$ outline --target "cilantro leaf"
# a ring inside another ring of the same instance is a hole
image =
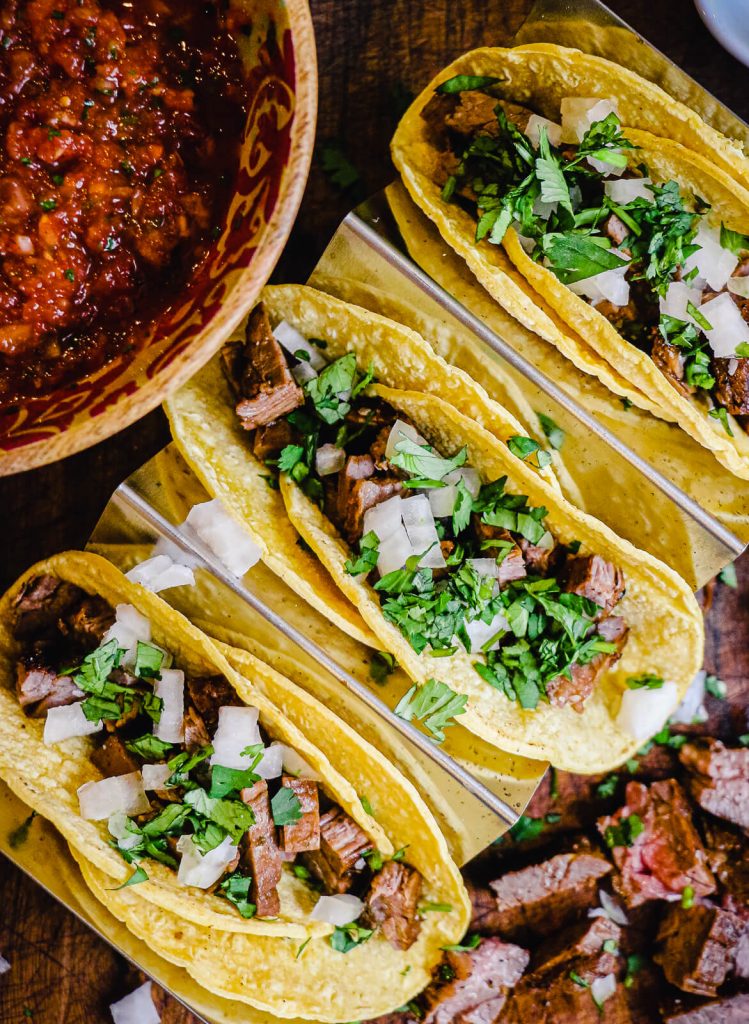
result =
[[[724,584],[732,589],[736,589],[738,585],[735,563],[728,563],[718,574],[718,579]]]
[[[256,905],[249,901],[249,895],[251,883],[251,876],[245,875],[236,870],[219,884],[219,894],[234,904],[242,917],[246,919],[254,917],[257,909]]]
[[[305,452],[305,448],[299,445],[290,444],[285,446],[280,453],[278,461],[278,468],[280,472],[291,473],[295,466],[303,460]]]
[[[360,555],[353,561],[347,559],[344,566],[347,573],[353,576],[369,573],[375,568],[379,557],[379,539],[375,531],[370,531],[359,540]]]
[[[460,952],[467,952],[476,949],[480,944],[482,940],[478,933],[468,933],[461,944],[450,944],[440,947],[443,951]]]
[[[538,442],[531,438],[519,435],[513,435],[507,440],[507,445],[512,454],[524,461],[528,461],[532,454],[536,456],[536,464],[539,469],[543,469],[551,463],[551,457],[550,453],[544,450]]]
[[[444,729],[453,723],[454,718],[465,712],[467,696],[455,693],[447,684],[431,678],[422,687],[412,686],[401,699],[394,710],[397,715],[407,721],[420,720],[438,743],[444,742]]]
[[[271,799],[271,805],[273,820],[277,826],[290,825],[300,820],[303,816],[299,799],[296,793],[287,786],[282,786]]]
[[[151,733],[148,733],[132,740],[126,740],[125,745],[128,750],[139,755],[148,761],[161,761],[173,748],[174,744],[163,741],[159,739]]]
[[[428,445],[421,445],[403,434],[401,440],[397,441],[395,447],[395,453],[390,459],[391,464],[408,472],[414,476],[436,480],[442,480],[446,475],[465,463],[467,456],[467,448],[462,448],[453,458],[444,458],[437,453]]]
[[[115,887],[110,891],[117,891],[127,887],[136,885],[148,880],[149,876],[142,866],[138,866],[132,875],[124,882],[120,885]]]
[[[749,236],[726,228],[725,224],[721,222],[720,235],[720,246],[731,251],[737,256],[744,252],[749,251]]]
[[[721,406],[716,406],[708,411],[708,416],[719,421],[722,424],[725,431],[730,437],[734,437],[733,431],[728,420],[728,413],[726,408]]]
[[[548,416],[540,412],[536,412],[539,423],[552,448],[556,450],[561,450],[565,437],[565,432]]]
[[[370,663],[369,673],[371,678],[378,683],[384,683],[386,678],[394,672],[397,667],[397,663],[395,658],[390,652],[382,651],[375,651],[372,656]]]
[[[545,825],[543,818],[535,818],[524,814],[519,817],[517,821],[509,830],[509,834],[515,842],[521,842],[533,839],[539,836],[544,829]]]
[[[629,689],[660,689],[664,684],[664,678],[647,673],[643,673],[637,676],[627,678],[626,685]]]
[[[501,79],[496,77],[488,76],[476,76],[465,74],[460,74],[447,80],[436,87],[435,92],[439,94],[445,94],[449,95],[459,93],[466,91],[481,90],[494,85],[498,83]]]
[[[344,926],[336,926],[333,933],[329,939],[331,947],[338,952],[343,953],[347,953],[357,946],[367,941],[373,935],[373,930],[365,928],[355,923],[351,923]]]
[[[323,170],[331,183],[342,191],[347,191],[360,184],[360,174],[344,151],[340,142],[330,141],[321,146],[321,159]]]
[[[160,678],[159,677],[164,658],[164,652],[155,646],[151,644],[141,641],[137,641],[134,671],[135,675],[141,678],[150,679]]]
[[[452,522],[453,532],[456,537],[467,527],[470,521],[473,505],[473,498],[466,485],[462,475],[457,482],[457,490],[456,499],[452,514]]]
[[[216,764],[211,767],[211,787],[208,795],[216,800],[238,792],[242,789],[251,787],[260,777],[251,768],[245,769],[235,769]],[[256,764],[262,757],[262,751],[256,757]]]
[[[713,674],[708,674],[705,679],[705,688],[708,693],[719,700],[725,700],[727,695],[727,686],[725,682]]]
[[[638,814],[630,814],[629,816],[622,818],[619,824],[608,826],[604,833],[604,839],[609,848],[624,847],[631,847],[636,839],[644,830],[644,824]]]
[[[611,250],[609,239],[581,232],[568,233],[548,232],[541,240],[543,251],[549,261],[552,272],[565,284],[575,283],[597,275],[605,271],[625,266],[627,261]]]

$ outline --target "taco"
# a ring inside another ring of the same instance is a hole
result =
[[[392,141],[392,155],[408,191],[493,297],[527,326],[545,319],[529,314],[525,305],[535,292],[567,328],[543,334],[578,366],[630,401],[685,430],[737,476],[749,480],[749,162],[736,146],[654,85],[600,58],[548,44],[504,49],[485,48],[464,55],[430,83],[405,114]],[[525,290],[512,281],[518,270],[526,283]]]
[[[423,979],[439,958],[439,946],[459,940],[467,923],[468,904],[459,874],[432,817],[410,784],[375,750],[313,698],[248,653],[218,647],[176,611],[96,555],[70,552],[37,564],[0,601],[0,776],[21,799],[51,821],[81,858],[138,899],[144,917],[167,913],[213,942],[218,935],[241,936],[249,945],[269,938],[293,946],[319,938],[330,960],[366,941],[367,955],[396,973],[411,965]],[[380,1013],[405,1000],[420,987],[409,977],[393,996],[377,1001],[380,983],[375,973],[361,983]],[[432,903],[443,908],[442,913],[422,914]]]
[[[417,684],[395,709],[406,718],[421,718],[437,740],[457,714],[461,723],[499,748],[579,771],[600,771],[622,762],[666,720],[702,663],[701,613],[687,585],[671,570],[575,508],[531,464],[545,454],[536,441],[513,435],[500,441],[503,410],[478,390],[451,393],[461,411],[434,393],[441,385],[411,346],[412,334],[383,318],[308,289],[273,288],[250,316],[246,342],[231,342],[221,355],[226,380],[215,360],[168,406],[175,442],[207,483],[210,494],[252,522],[260,450],[277,483],[290,521],[384,647]],[[422,390],[403,389],[403,375],[417,376],[420,364]],[[312,350],[325,354],[315,369],[308,358]],[[295,559],[296,544],[282,553],[290,563]],[[293,339],[284,356],[279,339]]]

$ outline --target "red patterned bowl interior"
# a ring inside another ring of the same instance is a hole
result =
[[[287,2],[232,0],[232,5],[252,12],[252,32],[239,40],[251,96],[235,189],[221,237],[175,303],[153,324],[146,346],[117,358],[97,372],[69,386],[0,413],[0,475],[47,462],[94,443],[115,432],[156,406],[164,396],[193,374],[225,340],[247,312],[268,277],[290,231],[306,179],[313,142],[316,95],[314,42],[307,4],[301,0]]]

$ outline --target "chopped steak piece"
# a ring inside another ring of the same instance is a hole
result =
[[[463,952],[446,952],[444,966],[438,970],[437,978],[424,993],[425,1013],[422,1024],[453,1024],[459,1014],[474,1012],[480,1007],[490,1002],[501,1007],[508,989],[518,981],[526,967],[529,959],[528,951],[494,937],[484,939],[476,949]],[[482,1020],[477,1015],[473,1020]]]
[[[628,1024],[632,1019],[627,1003],[626,990],[621,984],[617,984],[614,994],[606,1000],[600,1013],[591,995],[590,986],[597,979],[621,973],[622,961],[612,954],[602,952],[595,956],[575,961],[572,976],[569,961],[550,969],[537,971],[525,976],[511,993],[500,1019],[501,1024],[602,1024]]]
[[[98,596],[87,595],[83,599],[78,608],[69,613],[62,625],[62,632],[70,635],[79,643],[86,648],[92,650],[99,645],[104,634],[115,620],[115,612],[106,600]]]
[[[637,814],[644,828],[634,839],[631,846],[615,846],[611,851],[620,874],[614,878],[614,886],[631,908],[653,899],[664,899],[681,892],[690,885],[698,898],[715,892],[715,881],[707,865],[707,855],[693,823],[691,810],[682,789],[675,779],[655,781],[649,787],[635,781],[628,782],[626,789],[626,804],[613,815],[598,819],[599,832],[606,838],[608,828],[617,828],[628,814]]]
[[[665,1024],[745,1024],[749,1017],[749,993],[740,993],[733,996],[729,996],[694,1007],[673,1012],[664,1017]]]
[[[605,641],[616,643],[617,651],[609,654],[599,653],[588,664],[574,664],[571,668],[571,678],[561,675],[548,682],[546,686],[546,692],[552,705],[561,707],[570,704],[577,713],[584,712],[584,703],[593,691],[600,676],[618,661],[627,639],[628,627],[621,617],[611,616],[598,622],[597,631]]]
[[[671,906],[662,922],[658,935],[659,949],[654,958],[662,966],[666,979],[684,991],[705,996],[715,996],[718,989],[735,969],[738,944],[746,926],[737,916],[710,905],[695,905],[688,909],[676,904]]]
[[[618,568],[598,555],[594,554],[568,557],[565,568],[565,590],[594,602],[601,609],[596,618],[601,618],[610,614],[623,595],[625,588],[624,576]]]
[[[53,671],[44,667],[31,665],[27,666],[20,660],[16,666],[16,693],[22,708],[32,717],[44,717],[50,708],[69,705],[81,700],[85,695],[68,676],[59,676]]]
[[[728,748],[719,740],[709,739],[706,743],[687,743],[679,753],[680,760],[690,771],[689,787],[693,797],[702,808],[708,812],[749,830],[749,748]]]
[[[196,710],[194,706],[189,706],[185,713],[183,721],[184,727],[184,745],[190,753],[194,752],[210,743],[210,737],[203,720]]]
[[[240,797],[253,811],[255,820],[241,840],[242,859],[243,865],[252,878],[250,898],[257,908],[257,914],[261,917],[276,917],[280,910],[280,901],[277,886],[281,878],[282,864],[276,840],[267,783],[264,779],[260,780],[251,787],[241,790]]]
[[[396,949],[409,949],[417,939],[420,931],[420,923],[418,915],[418,901],[421,893],[422,879],[418,871],[402,863],[391,860],[374,876],[365,900],[366,904],[365,914],[367,923],[374,927],[379,925],[386,939]]]
[[[659,331],[655,330],[652,334],[653,341],[651,352],[651,357],[656,366],[667,379],[682,395],[687,396],[694,394],[696,388],[686,383],[683,357],[680,348],[665,341]]]
[[[312,850],[320,850],[320,822],[318,788],[315,780],[282,775],[282,785],[292,791],[298,797],[302,817],[296,822],[280,827],[280,847],[285,854],[292,854]]]
[[[713,362],[716,381],[715,398],[718,404],[724,406],[731,415],[745,416],[749,414],[749,358],[739,358],[735,360],[724,358],[716,358]],[[733,374],[729,373],[732,362],[737,364]]]
[[[220,707],[227,705],[236,706],[241,703],[230,683],[222,676],[187,678],[187,688],[190,700],[201,717],[210,735],[214,734],[218,724],[218,711]]]
[[[75,585],[51,575],[43,575],[32,578],[25,583],[14,602],[15,623],[14,632],[18,638],[32,637],[36,638],[42,636],[56,627],[59,620],[84,598],[84,592]]]
[[[629,234],[629,229],[624,223],[616,214],[612,213],[603,224],[603,230],[611,240],[615,246],[619,246]]]
[[[510,582],[524,578],[527,574],[526,565],[521,549],[514,541],[511,535],[507,530],[484,523],[479,515],[474,513],[471,520],[474,533],[480,544],[496,540],[510,543],[513,547],[507,548],[498,547],[487,548],[485,552],[486,557],[496,556],[505,551],[507,551],[499,567],[500,571],[499,580],[500,587]]]
[[[115,734],[110,734],[102,745],[93,750],[90,756],[91,760],[105,777],[117,776],[139,771],[141,764],[137,757],[128,750],[120,737]]]
[[[611,865],[604,856],[591,852],[558,854],[546,861],[507,873],[489,884],[496,898],[497,916],[491,920],[503,937],[518,938],[528,935],[543,936],[551,934],[582,915],[585,910],[597,904],[599,881],[612,870]]]
[[[246,340],[240,358],[235,348],[228,347],[224,357],[224,365],[239,394],[236,412],[244,429],[251,430],[278,420],[304,403],[304,395],[292,376],[281,347],[273,335],[267,314],[261,304],[256,306],[249,318],[246,331]]]
[[[630,325],[638,321],[640,317],[637,305],[633,298],[625,306],[618,306],[606,300],[596,303],[595,308],[602,315],[620,332],[626,331],[628,325]]]
[[[477,134],[498,135],[499,129],[495,109],[499,103],[498,99],[477,90],[459,94],[458,102],[452,101],[452,109],[445,115],[444,122],[447,127],[461,136],[467,138],[471,138]],[[528,110],[525,117],[525,124],[530,114]],[[519,112],[524,108],[517,107]]]
[[[294,438],[294,432],[290,423],[283,418],[263,426],[258,427],[253,438],[253,455],[261,461],[272,458],[277,458],[283,448],[292,443]]]
[[[591,919],[585,919],[551,937],[533,952],[533,970],[541,969],[548,970],[560,964],[576,958],[594,956],[602,951],[604,942],[614,942],[618,945],[622,936],[621,928],[607,917],[598,917]]]
[[[374,461],[369,454],[358,456],[349,456],[343,469],[338,475],[338,485],[335,508],[333,518],[350,544],[354,544],[362,537],[364,513],[369,509],[402,491],[402,482],[394,476],[374,477],[375,470]]]
[[[722,908],[738,914],[749,923],[749,846],[740,834],[718,820],[710,818],[703,823],[710,867],[719,882]]]
[[[520,538],[519,544],[523,557],[528,572],[543,576],[548,575],[558,560],[562,550],[560,546],[556,545],[552,548],[542,547],[532,544],[524,538]]]
[[[469,930],[484,935],[488,935],[500,931],[500,923],[502,919],[494,892],[486,886],[479,886],[472,883],[469,879],[465,879],[466,885],[472,908],[472,915]]]
[[[348,892],[356,876],[354,868],[364,853],[372,847],[371,840],[355,821],[351,818],[338,806],[334,806],[320,817],[320,850],[307,852],[301,855],[305,864],[310,870],[323,884],[327,893],[333,894]]]

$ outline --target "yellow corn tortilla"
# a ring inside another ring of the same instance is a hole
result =
[[[627,677],[649,672],[675,682],[682,697],[702,663],[703,635],[701,610],[687,585],[673,570],[615,535],[608,527],[572,506],[486,430],[433,395],[399,391],[376,384],[371,391],[411,418],[419,431],[441,452],[451,453],[468,446],[467,463],[478,470],[484,483],[508,476],[507,491],[528,495],[530,504],[548,508],[547,527],[561,543],[581,542],[581,553],[596,553],[616,564],[625,574],[627,591],[616,609],[631,629],[621,660],[599,681],[582,714],[544,704],[528,712],[483,681],[472,666],[473,658],[461,650],[449,658],[432,658],[428,653],[416,654],[396,626],[384,620],[377,594],[367,582],[344,571],[352,552],[325,515],[284,475],[280,487],[293,523],[387,649],[415,682],[422,684],[434,677],[469,697],[466,713],[460,716],[460,723],[499,748],[533,758],[548,760],[559,768],[580,773],[600,772],[615,767],[633,755],[642,743],[618,728],[615,721]]]
[[[719,462],[740,478],[749,479],[749,437],[729,415],[734,436],[730,438],[719,421],[707,416],[708,407],[679,394],[646,354],[624,339],[600,312],[560,282],[549,269],[531,260],[522,248],[514,230],[509,228],[501,248],[485,241],[475,244],[475,220],[459,206],[441,199],[440,159],[431,139],[429,126],[421,115],[439,83],[459,74],[490,75],[501,78],[504,97],[527,105],[558,121],[560,99],[565,96],[607,96],[616,103],[628,138],[640,148],[626,152],[632,167],[644,161],[655,181],[674,179],[683,188],[705,199],[713,207],[709,219],[746,234],[749,225],[749,177],[737,178],[724,168],[723,154],[731,165],[749,167],[738,148],[657,87],[607,61],[548,44],[513,49],[485,48],[464,55],[433,79],[404,115],[391,143],[393,159],[413,200],[432,220],[446,242],[465,259],[479,281],[501,305],[519,321],[555,345],[583,371],[594,374],[615,393],[667,421],[674,422],[715,455]],[[651,117],[658,95],[674,110],[672,118]],[[713,153],[700,130],[716,138]]]
[[[430,981],[432,968],[441,960],[441,946],[457,943],[470,917],[462,890],[456,888],[453,912],[425,912],[420,937],[411,949],[400,953],[375,936],[344,955],[333,950],[325,937],[313,937],[302,950],[298,940],[222,932],[214,933],[181,919],[171,911],[140,902],[132,888],[113,892],[110,878],[72,849],[86,884],[103,905],[160,956],[183,969],[206,990],[227,999],[238,1001],[279,1017],[336,1022],[364,1020],[392,1011],[416,996]]]
[[[26,579],[46,571],[103,597],[112,604],[131,603],[151,621],[153,641],[173,653],[176,664],[193,674],[223,674],[245,702],[261,709],[261,719],[270,733],[298,751],[318,774],[326,791],[367,833],[386,858],[401,846],[401,819],[389,820],[397,806],[418,800],[410,784],[376,751],[303,690],[248,653],[231,651],[231,659],[183,616],[139,584],[133,584],[105,559],[91,553],[67,552],[40,563],[28,571],[0,600],[0,776],[23,801],[49,820],[87,860],[122,884],[133,872],[110,845],[106,822],[85,821],[79,814],[77,788],[102,777],[88,756],[94,742],[89,738],[76,738],[48,747],[42,741],[44,720],[27,718],[14,693],[16,645],[10,630],[12,600]],[[137,886],[138,897],[203,927],[255,935],[307,937],[332,932],[331,925],[308,920],[318,896],[289,871],[284,871],[280,887],[281,913],[275,920],[243,919],[225,899],[180,885],[172,868],[147,860],[149,880]],[[446,850],[445,842],[425,806],[421,805],[420,839],[409,856],[409,863],[419,862],[433,888],[460,889],[460,877]],[[348,773],[378,809],[378,820],[366,811]],[[272,691],[294,715],[287,717],[266,694]],[[311,741],[303,729],[307,725],[321,745]],[[326,723],[322,728],[314,719],[317,715]],[[389,835],[397,832],[397,847]]]

